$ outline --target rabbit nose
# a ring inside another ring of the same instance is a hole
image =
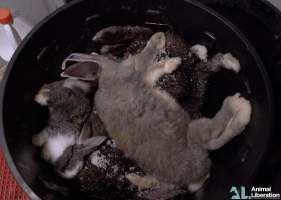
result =
[[[34,99],[37,103],[43,106],[47,106],[48,105],[49,95],[48,95],[50,91],[49,89],[40,89],[38,93],[36,95]]]

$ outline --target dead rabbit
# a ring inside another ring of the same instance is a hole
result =
[[[159,61],[155,58],[165,47],[165,33],[159,32],[152,35],[145,47],[140,53],[121,59],[95,54],[90,55],[74,54],[67,58],[82,58],[91,64],[78,63],[67,68],[62,76],[73,77],[81,80],[94,81],[98,79],[99,85],[94,100],[98,113],[109,135],[126,156],[137,163],[148,175],[142,178],[132,174],[127,175],[128,180],[144,188],[163,183],[187,186],[190,191],[197,191],[209,175],[210,166],[209,151],[218,149],[242,132],[250,121],[251,109],[250,102],[238,94],[226,98],[221,108],[213,118],[200,118],[192,121],[188,112],[184,111],[174,98],[166,92],[155,87],[155,83],[162,75],[172,73],[181,63],[181,58],[177,57],[166,58]]]

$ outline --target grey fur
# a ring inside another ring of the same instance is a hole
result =
[[[189,114],[183,110],[169,94],[155,87],[155,83],[162,74],[171,73],[175,70],[180,63],[180,58],[167,58],[158,62],[156,60],[157,55],[165,48],[165,34],[160,32],[153,35],[148,42],[145,48],[138,54],[119,60],[105,56],[97,55],[91,55],[94,65],[98,64],[102,68],[99,79],[99,87],[95,96],[95,104],[99,115],[106,128],[110,137],[115,141],[117,145],[128,157],[136,162],[146,173],[151,175],[161,182],[172,183],[172,184],[189,186],[190,184],[199,183],[208,176],[211,162],[208,156],[210,150],[217,149],[223,145],[236,135],[240,134],[248,123],[250,119],[250,115],[251,111],[249,102],[237,95],[229,98],[234,99],[236,107],[232,106],[227,99],[222,108],[213,119],[199,119],[195,121],[191,120]],[[155,73],[156,79],[149,78],[152,73]],[[245,120],[238,117],[244,114],[246,115]],[[84,75],[89,79],[90,71]],[[214,145],[210,145],[212,141],[216,141]],[[214,68],[208,70],[214,71]],[[63,73],[67,74],[67,70]]]
[[[97,146],[104,141],[105,137],[94,137],[92,136],[106,135],[105,129],[97,129],[97,132],[92,129],[98,126],[104,127],[103,126],[93,109],[93,102],[92,83],[88,83],[73,79],[65,79],[57,82],[44,85],[36,95],[35,100],[42,105],[48,107],[49,113],[48,125],[38,134],[33,136],[32,141],[35,146],[42,147],[42,157],[46,160],[52,163],[62,175],[64,171],[73,169],[79,162],[83,162],[84,157],[92,152],[93,148]],[[70,140],[66,142],[65,149],[63,148],[60,156],[60,152],[50,148],[50,141],[58,143],[57,146],[64,144],[65,140]],[[58,153],[59,157],[53,155],[51,154]],[[55,139],[57,138],[62,138],[62,140]]]
[[[205,100],[205,94],[208,87],[208,83],[209,77],[222,68],[227,68],[228,70],[230,66],[226,66],[222,59],[232,54],[225,54],[219,53],[207,60],[201,60],[196,53],[194,48],[197,46],[205,47],[201,45],[196,45],[192,46],[178,34],[167,31],[165,33],[166,41],[165,50],[159,54],[157,59],[161,60],[168,57],[180,57],[182,61],[181,65],[172,74],[165,74],[158,79],[156,86],[170,94],[189,114],[193,120],[202,116],[201,110]],[[107,27],[99,31],[94,37],[94,41],[103,45],[99,51],[103,55],[119,58],[123,58],[140,53],[146,45],[153,33],[151,29],[146,27],[120,26],[110,26],[112,27]],[[87,62],[87,56],[83,56],[83,60],[79,60],[82,62]],[[233,69],[233,71],[238,72]]]

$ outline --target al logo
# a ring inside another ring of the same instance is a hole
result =
[[[238,200],[251,199],[251,197],[247,195],[246,194],[246,190],[244,186],[238,187],[232,186],[230,190],[231,195],[232,193],[231,199],[234,200]]]

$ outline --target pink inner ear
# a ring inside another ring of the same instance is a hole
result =
[[[76,63],[70,66],[65,70],[63,74],[64,76],[77,78],[79,79],[92,80],[96,79],[99,74],[100,70],[100,65],[94,62],[82,62],[80,63]]]

